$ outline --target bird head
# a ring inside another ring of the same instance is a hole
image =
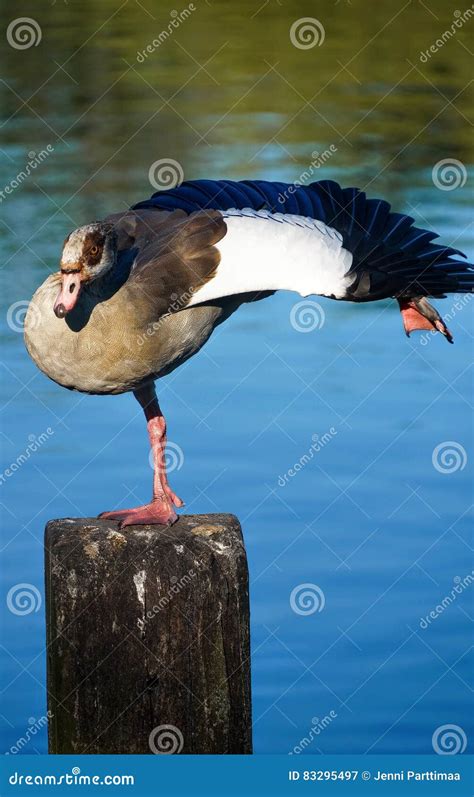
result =
[[[117,252],[117,235],[112,225],[105,222],[94,222],[79,228],[70,233],[64,241],[60,264],[60,271],[61,287],[54,304],[54,313],[59,318],[64,318],[75,306],[82,287],[85,283],[89,283],[104,275],[115,265]]]

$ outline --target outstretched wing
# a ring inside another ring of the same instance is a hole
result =
[[[369,301],[386,297],[441,296],[448,292],[472,292],[474,288],[474,267],[456,258],[464,254],[455,248],[432,242],[439,237],[435,232],[416,228],[411,216],[392,212],[389,203],[384,200],[367,198],[364,192],[356,188],[344,189],[334,181],[327,180],[313,183],[306,186],[257,180],[236,182],[225,180],[197,180],[184,182],[175,188],[156,193],[149,199],[137,204],[135,208],[179,209],[187,213],[202,209],[267,211],[272,214],[314,219],[341,236],[342,246],[352,257],[350,272],[353,278],[347,281],[345,299],[353,301]]]

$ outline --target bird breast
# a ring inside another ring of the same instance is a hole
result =
[[[195,353],[209,337],[222,311],[219,307],[203,306],[181,311],[152,321],[144,317],[139,306],[131,306],[127,299],[127,291],[122,288],[106,301],[99,302],[93,294],[83,288],[76,308],[63,319],[58,319],[52,310],[58,289],[57,277],[51,276],[37,290],[29,306],[25,321],[24,333],[26,346],[30,355],[41,371],[54,381],[65,387],[87,393],[112,394],[130,391],[149,381],[171,371]]]

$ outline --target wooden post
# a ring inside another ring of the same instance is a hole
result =
[[[252,752],[251,725],[248,572],[240,524],[235,516],[226,514],[181,516],[173,527],[135,526],[119,531],[116,522],[98,519],[61,519],[48,522],[46,529],[47,676],[50,714],[49,753],[137,754],[152,753],[244,754]]]

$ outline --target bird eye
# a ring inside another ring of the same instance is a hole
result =
[[[89,251],[92,256],[93,254],[93,256],[97,254],[99,250],[99,247],[96,245],[95,245],[91,247]]]

